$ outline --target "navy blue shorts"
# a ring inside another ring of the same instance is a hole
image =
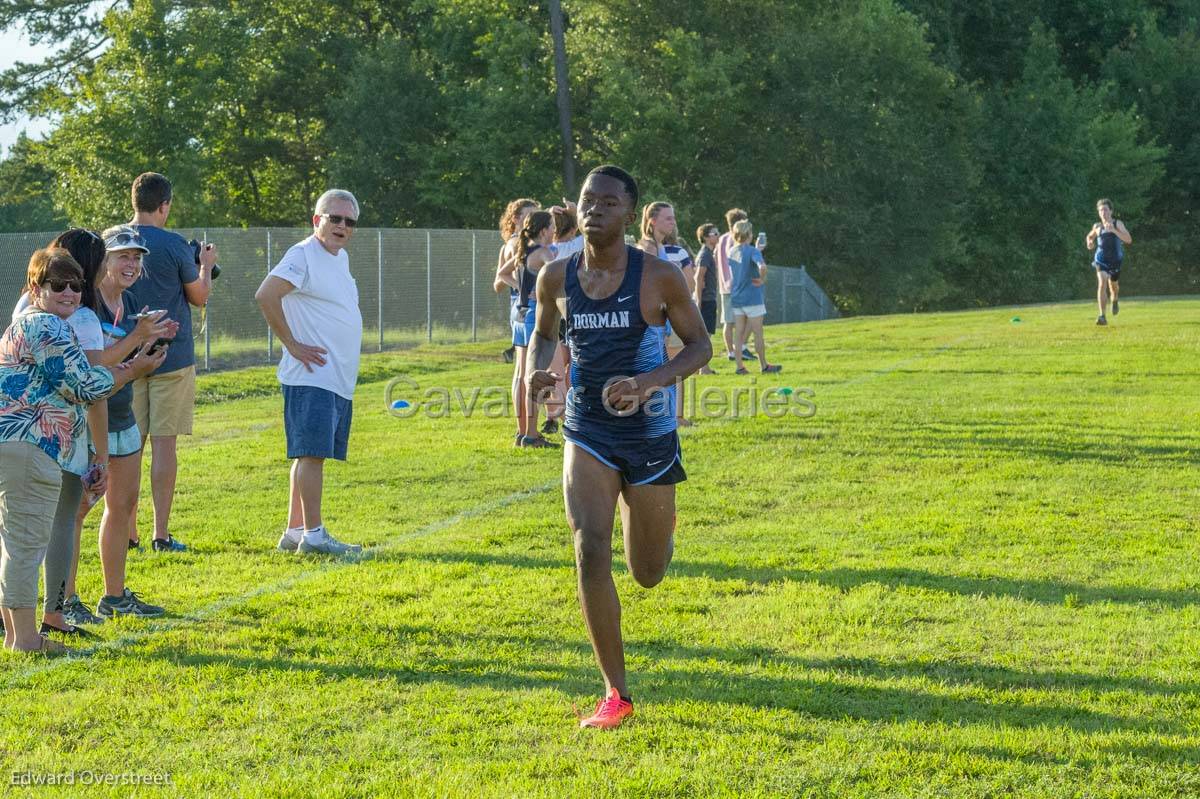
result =
[[[287,443],[287,457],[291,459],[303,457],[330,458],[344,461],[347,457],[347,449],[352,417],[352,402],[331,391],[317,387],[283,385],[285,430]]]
[[[1110,265],[1097,262],[1093,262],[1093,265],[1097,272],[1102,271],[1106,273],[1110,278],[1111,280],[1119,282],[1122,264]]]
[[[682,464],[681,449],[676,431],[646,440],[635,447],[623,446],[618,448],[592,437],[585,436],[569,428],[563,427],[563,437],[590,454],[604,465],[620,473],[624,483],[631,485],[672,485],[687,480]]]

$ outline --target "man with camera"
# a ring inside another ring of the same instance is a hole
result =
[[[135,381],[133,406],[137,424],[145,442],[148,436],[152,452],[151,478],[154,512],[154,551],[177,552],[187,549],[170,532],[169,521],[178,470],[177,436],[192,434],[195,387],[195,358],[190,305],[202,307],[208,302],[217,258],[216,245],[206,245],[196,249],[180,235],[164,229],[172,205],[172,186],[166,176],[148,171],[135,179],[131,191],[134,214],[132,223],[150,250],[144,257],[142,276],[130,289],[139,307],[166,311],[166,317],[179,323],[179,329],[168,350],[166,360],[153,374]],[[136,532],[136,524],[131,524],[129,529]]]

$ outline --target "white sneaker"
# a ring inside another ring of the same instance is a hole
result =
[[[337,555],[357,554],[362,551],[362,545],[342,543],[331,536],[326,528],[322,526],[316,531],[306,531],[298,546],[298,551],[305,554],[314,553]]]
[[[288,528],[280,537],[277,547],[280,551],[289,552],[296,552],[303,537],[303,528]]]

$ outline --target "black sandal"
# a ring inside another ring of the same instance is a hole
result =
[[[68,636],[83,638],[94,638],[98,636],[88,631],[79,626],[73,625],[68,623],[66,629],[59,628],[43,621],[39,631],[41,635],[46,636],[52,633],[56,633]]]

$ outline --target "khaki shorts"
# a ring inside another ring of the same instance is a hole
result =
[[[0,444],[0,606],[7,608],[33,608],[37,605],[39,573],[50,540],[52,524],[62,484],[62,471],[52,458],[34,444],[23,441],[7,441]]]
[[[192,435],[193,425],[196,374],[194,365],[164,374],[140,378],[134,381],[133,398],[133,408],[137,426],[144,436],[156,437],[163,436]]]
[[[723,325],[733,325],[735,321],[733,310],[733,306],[730,298],[731,294],[720,293],[720,320]]]

